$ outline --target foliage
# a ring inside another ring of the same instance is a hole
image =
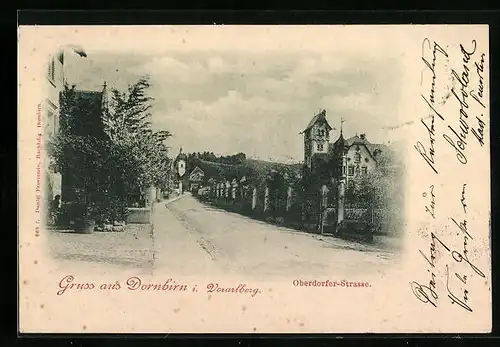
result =
[[[245,164],[246,159],[246,155],[241,152],[233,155],[221,156],[217,156],[212,152],[206,151],[202,153],[198,152],[188,153],[187,156],[187,161],[186,166],[187,172],[191,172],[199,163],[201,161],[207,161],[213,163],[223,164],[230,165],[241,165]]]
[[[373,170],[366,174],[356,178],[351,178],[353,184],[351,184],[347,187],[346,196],[347,200],[355,202],[359,205],[377,208],[383,207],[385,203],[390,197],[391,182],[390,177],[383,175],[379,170]]]
[[[149,85],[147,78],[141,78],[138,82],[130,86],[125,94],[112,89],[112,98],[109,107],[103,107],[105,100],[101,103],[80,97],[74,87],[66,86],[61,94],[61,123],[60,132],[49,145],[49,153],[54,159],[55,169],[63,174],[63,180],[70,183],[74,194],[70,199],[77,203],[86,205],[81,217],[93,219],[98,223],[112,222],[125,219],[128,206],[136,202],[137,196],[152,185],[159,187],[166,186],[169,168],[168,148],[164,142],[171,134],[166,131],[153,132],[149,121],[152,98],[148,97],[146,92]],[[89,128],[87,124],[94,124],[93,128]],[[89,118],[97,115],[99,119]]]
[[[122,147],[125,156],[131,160],[138,167],[134,174],[138,190],[143,191],[152,185],[162,188],[167,187],[168,174],[170,167],[170,161],[168,157],[168,148],[164,142],[171,136],[170,132],[164,130],[158,131],[152,131],[150,122],[152,103],[153,99],[147,95],[147,90],[150,86],[147,77],[141,77],[137,83],[129,86],[127,93],[122,93],[115,89],[112,90],[112,97],[108,111],[104,113],[103,121],[105,126],[105,131],[114,145]]]

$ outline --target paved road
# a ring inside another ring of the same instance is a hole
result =
[[[275,280],[281,277],[287,279],[300,277],[311,278],[318,276],[353,276],[362,279],[367,275],[373,275],[385,270],[398,261],[398,253],[386,248],[352,242],[326,236],[311,234],[269,224],[203,204],[187,193],[175,202],[155,204],[153,211],[153,228],[147,225],[130,225],[125,232],[95,233],[87,235],[57,232],[48,232],[50,249],[60,271],[76,271],[80,273],[112,273],[123,270],[139,275],[144,274],[171,276],[177,275],[212,278],[231,275],[244,279]]]
[[[326,274],[360,276],[385,270],[388,265],[394,264],[398,261],[397,253],[372,246],[337,239],[332,237],[310,234],[268,224],[237,214],[217,209],[202,203],[187,193],[180,199],[166,205],[162,203],[156,205],[153,214],[154,231],[153,235],[155,272],[173,272],[179,271],[185,274],[197,274],[218,275],[222,273],[244,277],[267,278],[307,276],[322,276]]]

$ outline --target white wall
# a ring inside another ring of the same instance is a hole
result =
[[[43,106],[43,128],[45,141],[47,141],[55,135],[59,129],[60,107],[59,95],[63,87],[63,64],[55,57],[49,57],[47,63],[45,72],[46,98],[45,103]],[[50,158],[44,157],[44,171],[48,176],[47,178],[52,188],[47,193],[47,198],[52,199],[57,195],[61,195],[61,188],[62,178],[59,173],[55,173],[49,170]]]
[[[356,167],[359,166],[359,174],[362,175],[362,167],[366,167],[368,173],[376,168],[376,163],[365,146],[363,145],[359,145],[359,153],[356,149],[357,145],[352,145],[349,149],[347,153],[347,178],[348,180],[356,176]],[[349,169],[350,165],[354,167],[354,176],[349,176]],[[359,164],[356,163],[356,153],[358,153],[362,156]]]

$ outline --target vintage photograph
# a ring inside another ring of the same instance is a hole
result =
[[[491,289],[489,127],[489,43],[487,26],[400,25],[222,26],[44,26],[19,28],[19,210],[19,290],[20,332],[67,333],[288,333],[324,332],[339,333],[482,332],[491,330]]]
[[[207,256],[210,268],[255,277],[344,271],[347,262],[356,272],[377,271],[397,259],[404,233],[405,179],[404,146],[401,139],[394,140],[390,125],[398,123],[397,107],[402,74],[395,57],[381,60],[367,52],[363,55],[338,51],[240,51],[228,49],[183,52],[174,50],[154,55],[139,52],[87,51],[84,46],[64,47],[48,58],[46,80],[48,92],[43,112],[46,150],[45,197],[49,244],[55,258],[67,262],[87,262],[154,269],[155,273],[178,271],[177,262],[195,272],[205,271]]]

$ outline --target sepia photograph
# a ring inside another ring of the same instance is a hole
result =
[[[491,328],[489,236],[489,206],[478,203],[489,198],[488,36],[484,26],[470,26],[470,37],[459,26],[353,26],[100,26],[22,27],[19,41],[20,105],[20,164],[27,177],[20,177],[20,207],[29,212],[19,228],[21,325],[29,332],[405,332],[476,331]],[[458,314],[469,315],[458,325],[442,318]],[[421,314],[435,317],[416,324],[411,317]],[[67,309],[78,310],[78,317],[64,318]],[[360,320],[358,310],[372,312]],[[106,311],[109,319],[98,318]]]
[[[346,263],[363,271],[374,271],[395,261],[404,233],[404,144],[393,140],[389,125],[398,122],[397,105],[401,73],[393,59],[376,60],[368,53],[364,56],[315,51],[243,52],[228,50],[173,52],[157,55],[88,51],[83,47],[64,47],[49,58],[47,72],[48,97],[43,114],[46,167],[45,203],[51,250],[55,258],[65,262],[91,262],[96,264],[139,267],[160,273],[178,269],[177,261],[194,272],[204,271],[207,263],[216,270],[257,277],[342,271]]]

